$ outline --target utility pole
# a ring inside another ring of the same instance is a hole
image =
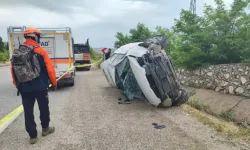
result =
[[[190,0],[190,11],[194,14],[196,14],[196,0]]]

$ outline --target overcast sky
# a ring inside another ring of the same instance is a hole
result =
[[[69,0],[0,0],[0,35],[4,41],[7,41],[7,26],[19,26],[50,27],[62,27],[67,26],[72,28],[73,36],[75,40],[75,43],[80,42],[84,43],[88,37],[90,40],[90,44],[94,47],[98,48],[105,47],[113,47],[115,39],[114,36],[117,31],[128,33],[130,29],[136,27],[138,22],[144,23],[148,28],[153,29],[158,25],[165,27],[171,27],[174,22],[174,18],[178,18],[181,9],[189,9],[190,0]],[[213,4],[213,0],[197,0],[197,13],[202,15],[203,6],[205,3],[209,4]],[[233,0],[224,0],[229,7]]]

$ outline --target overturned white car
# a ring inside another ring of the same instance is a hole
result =
[[[128,100],[133,100],[137,99],[141,100],[145,100],[157,107],[167,107],[175,105],[183,104],[189,99],[189,95],[186,89],[183,88],[179,83],[176,76],[174,68],[171,61],[163,49],[167,42],[166,38],[162,36],[157,36],[143,42],[133,43],[128,44],[121,47],[114,51],[110,58],[106,60],[101,64],[101,68],[107,79],[110,84],[114,87],[118,88],[124,93]]]

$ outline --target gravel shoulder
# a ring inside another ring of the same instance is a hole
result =
[[[222,135],[218,134],[215,130],[198,122],[196,118],[192,117],[183,111],[180,107],[176,107],[167,109],[158,109],[143,102],[138,101],[131,104],[121,105],[117,103],[121,93],[116,89],[109,86],[101,72],[97,70],[93,69],[91,71],[85,72],[77,72],[76,82],[74,87],[68,87],[49,93],[50,98],[51,120],[51,124],[56,126],[56,132],[48,137],[43,137],[39,136],[39,142],[34,145],[28,145],[28,136],[24,127],[24,123],[23,114],[8,127],[0,136],[0,149],[3,150],[65,150],[81,150],[85,149],[90,150],[117,150],[115,149],[124,150],[132,149],[141,150],[171,149],[180,150],[229,150],[250,149],[249,145],[235,141],[231,141]],[[38,106],[35,107],[37,127],[38,131],[41,132],[40,126]],[[153,128],[152,123],[166,124],[166,128],[160,130]]]

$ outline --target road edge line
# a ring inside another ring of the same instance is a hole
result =
[[[23,111],[23,105],[21,105],[18,107],[10,113],[2,118],[0,121],[0,134],[16,119]]]
[[[0,65],[0,69],[2,67],[6,67],[10,65]]]

